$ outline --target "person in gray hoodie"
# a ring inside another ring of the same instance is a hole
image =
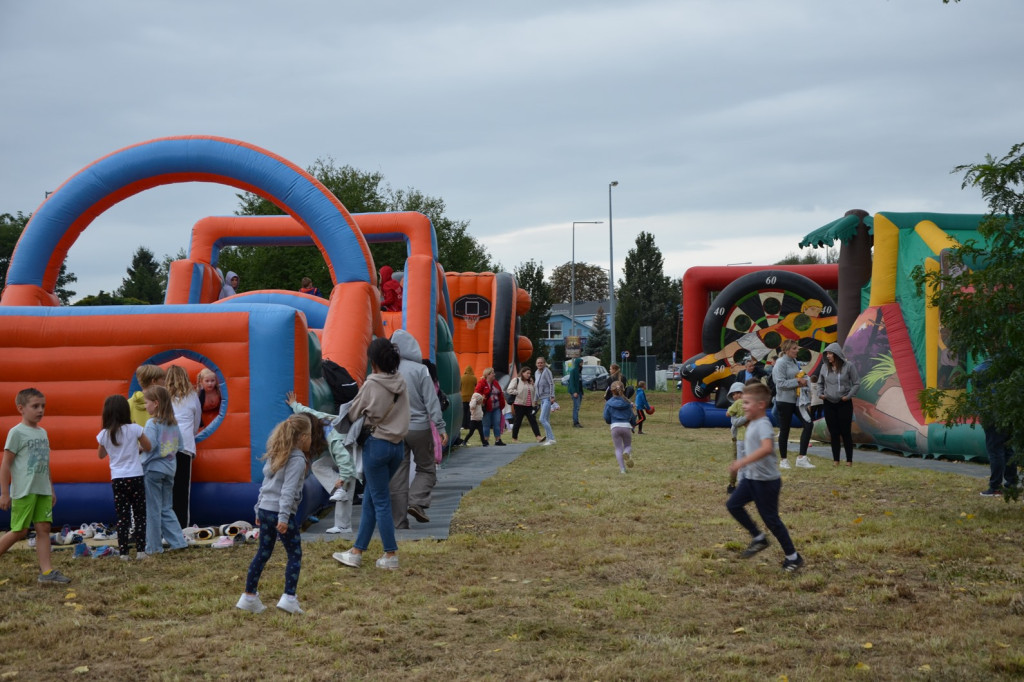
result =
[[[831,446],[835,467],[840,464],[840,439],[845,450],[847,466],[852,466],[853,445],[852,440],[853,400],[859,389],[860,377],[856,367],[846,359],[841,347],[838,343],[832,343],[825,348],[824,357],[816,377],[812,377],[812,381],[818,381],[823,401],[824,418],[831,438]]]
[[[422,355],[418,341],[407,331],[398,328],[390,339],[398,350],[401,360],[398,370],[406,382],[409,400],[409,428],[404,440],[405,452],[401,466],[391,479],[390,488],[393,521],[396,529],[409,528],[408,514],[420,522],[430,522],[426,512],[431,502],[431,492],[436,483],[435,445],[431,424],[435,427],[443,445],[447,443],[445,424],[436,390],[428,369],[422,363]],[[415,476],[410,484],[410,459],[415,465]]]

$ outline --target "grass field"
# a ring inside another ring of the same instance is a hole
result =
[[[600,414],[600,394],[588,394],[581,420],[587,428],[571,430],[569,409],[554,413],[558,444],[529,451],[462,499],[449,540],[402,543],[400,571],[342,568],[329,555],[351,544],[345,541],[306,543],[299,596],[306,615],[292,616],[273,608],[281,589],[285,553],[279,548],[264,575],[260,590],[269,611],[257,616],[234,609],[254,547],[220,550],[195,548],[137,563],[111,559],[74,561],[67,550],[56,552],[55,565],[75,579],[67,589],[37,585],[33,552],[15,551],[0,558],[0,679],[98,679],[649,680],[732,679],[798,680],[1019,679],[1024,676],[1024,559],[1021,506],[979,497],[979,481],[955,475],[868,464],[785,471],[780,511],[808,565],[795,575],[782,572],[778,544],[748,561],[737,557],[749,539],[724,509],[730,443],[727,430],[683,430],[676,419],[678,393],[649,394],[657,411],[635,442],[636,468],[620,476]],[[376,539],[368,556],[380,554]]]

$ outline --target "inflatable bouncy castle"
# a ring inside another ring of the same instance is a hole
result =
[[[983,430],[964,423],[951,428],[924,415],[917,395],[923,387],[946,389],[953,372],[971,371],[971,365],[962,365],[946,351],[938,310],[929,304],[927,291],[919,292],[910,273],[917,267],[935,271],[944,267],[943,252],[967,240],[982,240],[977,230],[983,215],[879,212],[872,217],[862,211],[850,211],[846,216],[807,235],[800,246],[829,246],[840,241],[840,282],[840,300],[861,302],[853,308],[858,312],[840,327],[840,340],[847,358],[854,363],[863,379],[854,402],[854,441],[915,455],[971,459],[986,459]],[[829,439],[823,424],[816,424],[816,438]]]

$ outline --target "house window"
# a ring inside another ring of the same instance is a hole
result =
[[[563,336],[563,333],[561,324],[549,321],[545,330],[545,339],[550,340],[561,340]]]

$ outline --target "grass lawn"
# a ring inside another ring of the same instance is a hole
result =
[[[351,544],[344,541],[306,543],[299,596],[306,615],[292,616],[273,608],[281,590],[285,554],[279,547],[260,585],[267,612],[257,616],[234,609],[254,547],[188,550],[142,562],[71,558],[70,550],[55,551],[55,565],[75,580],[66,588],[37,585],[34,553],[16,550],[0,558],[0,679],[96,679],[651,680],[728,679],[798,680],[1019,679],[1024,675],[1024,558],[1021,504],[981,498],[979,481],[956,475],[869,464],[785,471],[780,512],[808,565],[796,574],[783,573],[778,543],[748,561],[737,557],[749,538],[724,510],[730,444],[727,430],[685,430],[677,424],[678,392],[648,395],[657,410],[635,441],[635,469],[619,475],[601,413],[601,393],[588,393],[581,417],[585,429],[571,429],[571,400],[553,415],[558,444],[534,448],[464,497],[448,540],[402,543],[400,571],[343,568],[329,556]],[[381,547],[375,539],[367,556],[376,558]]]

